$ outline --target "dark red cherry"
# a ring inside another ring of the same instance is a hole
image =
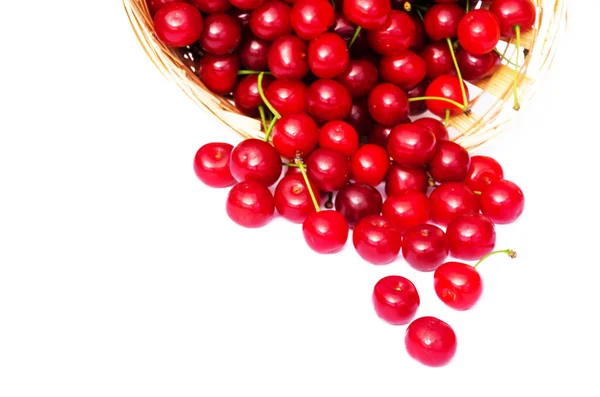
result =
[[[328,79],[319,79],[310,85],[308,89],[308,113],[320,121],[344,120],[349,115],[352,105],[352,99],[347,89],[337,81]]]
[[[278,213],[284,218],[294,223],[302,223],[310,215],[316,212],[310,193],[302,175],[299,174],[285,175],[278,183],[274,193],[275,207]],[[310,182],[312,190],[317,199],[320,195],[318,189],[314,183]]]
[[[419,54],[426,64],[427,72],[427,77],[432,80],[442,75],[451,74],[456,74],[456,72],[452,57],[448,44],[444,41],[439,41],[426,44],[419,53]]]
[[[384,26],[391,11],[391,0],[344,0],[343,5],[343,13],[350,21],[366,30],[371,30],[378,29]]]
[[[383,201],[381,193],[373,187],[368,185],[352,184],[348,184],[340,189],[335,198],[335,209],[344,216],[352,229],[359,221],[365,217],[373,215],[379,215],[381,212]]]
[[[258,83],[258,75],[254,74],[252,75],[244,76],[238,83],[235,89],[233,98],[236,107],[246,115],[250,117],[254,117],[258,116],[258,106],[263,104],[263,101],[259,94]],[[273,80],[271,76],[267,75],[262,79],[263,90],[270,85]]]
[[[272,132],[272,137],[273,145],[280,155],[289,159],[293,159],[298,155],[302,157],[308,155],[316,148],[319,135],[319,128],[313,118],[304,113],[298,113],[284,116],[276,122]]]
[[[409,15],[413,22],[415,27],[415,34],[413,40],[411,44],[410,49],[418,53],[425,45],[427,40],[425,32],[424,24],[420,17],[415,13],[411,12]]]
[[[373,124],[369,133],[369,143],[372,143],[378,145],[387,150],[387,143],[388,137],[391,132],[391,127],[384,126],[380,124]]]
[[[491,183],[498,180],[504,179],[504,173],[500,164],[494,159],[488,156],[477,155],[471,157],[470,167],[464,182],[472,191],[481,192]]]
[[[404,233],[402,252],[403,257],[410,266],[419,271],[428,272],[435,270],[445,261],[449,253],[449,247],[447,238],[443,230],[434,225],[426,224],[418,224]]]
[[[531,29],[535,23],[536,15],[536,9],[534,5],[531,1],[517,0],[494,0],[490,7],[490,11],[499,19],[502,37],[508,38],[512,37],[515,33],[514,27],[518,25],[522,33]]]
[[[373,88],[368,97],[368,103],[369,111],[373,119],[378,123],[387,126],[393,126],[403,121],[408,117],[409,107],[408,97],[402,89],[395,85],[390,83],[381,83]]]
[[[449,140],[449,134],[447,129],[442,122],[438,119],[430,117],[424,117],[413,121],[414,124],[420,125],[433,132],[436,137],[438,144],[440,141]]]
[[[436,137],[431,131],[422,126],[413,124],[400,124],[393,128],[388,138],[388,152],[395,162],[406,167],[421,167],[428,163],[432,158],[436,150]]]
[[[237,20],[233,16],[223,13],[210,15],[204,20],[204,28],[200,40],[201,47],[208,53],[219,55],[225,55],[234,52],[237,48],[241,40],[242,33],[241,26]]]
[[[467,13],[461,20],[458,27],[458,39],[462,48],[468,52],[475,55],[482,55],[492,52],[496,47],[500,38],[500,23],[497,17],[491,11],[484,9],[475,9]]]
[[[374,51],[382,55],[395,55],[400,54],[408,50],[410,46],[413,42],[415,37],[415,25],[413,21],[406,12],[396,10],[392,10],[388,16],[384,25],[377,29],[368,30],[367,37],[369,44]]]
[[[240,59],[243,66],[249,70],[255,70],[259,71],[266,70],[268,66],[267,59],[270,43],[264,40],[249,35],[241,44],[239,50]]]
[[[517,220],[521,215],[524,209],[525,201],[524,195],[519,186],[512,182],[507,180],[498,180],[489,184],[482,192],[480,199],[481,212],[496,224],[508,224]]]
[[[247,34],[247,29],[249,25],[250,16],[251,12],[250,10],[244,10],[236,8],[232,8],[228,13],[237,19],[241,26],[244,31],[244,32],[243,36],[245,36],[246,32]],[[242,39],[243,41],[244,37]]]
[[[275,80],[265,89],[265,95],[268,101],[282,116],[300,113],[306,113],[308,106],[308,88],[304,83],[297,81]]]
[[[475,194],[468,188],[464,184],[456,182],[447,182],[436,187],[430,195],[431,213],[431,219],[436,223],[442,226],[447,226],[452,220],[461,215],[479,212],[479,202]]]
[[[349,227],[344,217],[339,212],[332,210],[324,210],[309,215],[303,223],[302,229],[305,240],[311,249],[322,254],[332,254],[341,251],[345,245],[347,241],[349,233]]]
[[[433,5],[425,14],[424,17],[424,25],[427,36],[433,41],[443,40],[445,39],[457,37],[458,26],[460,22],[465,14],[465,9],[457,4],[455,3],[440,4]]]
[[[413,88],[423,80],[426,76],[426,63],[422,58],[410,50],[407,50],[399,54],[390,56],[384,56],[381,60],[380,66],[381,76],[384,81],[395,84],[404,90],[409,90]]]
[[[461,145],[448,140],[438,142],[436,151],[428,166],[429,171],[433,179],[439,183],[454,181],[458,182],[463,181],[466,177],[469,169],[470,161],[470,156],[467,150]]]
[[[296,36],[289,35],[287,36],[282,36],[273,41],[268,53],[268,68],[277,79],[288,80],[301,80],[306,76],[309,71],[307,55],[307,44],[302,40]]]
[[[479,273],[473,266],[458,262],[446,262],[436,269],[434,276],[434,289],[437,295],[445,304],[454,309],[459,310],[468,310],[475,306],[481,295],[483,290],[483,285],[481,277]]]
[[[366,137],[374,123],[369,110],[367,98],[363,97],[364,98],[356,99],[353,103],[349,114],[344,120],[354,127],[360,137]]]
[[[339,82],[346,87],[350,94],[354,98],[359,98],[367,95],[371,91],[378,81],[378,71],[376,66],[370,61],[362,59],[355,60],[350,60],[348,66],[336,79]]]
[[[425,96],[426,90],[430,82],[426,79],[425,79],[411,89],[406,91],[408,99],[413,98],[421,97]],[[421,100],[417,101],[409,102],[409,116],[417,116],[427,112],[427,108],[425,102]]]
[[[172,47],[184,47],[192,44],[200,38],[203,28],[203,18],[199,10],[194,6],[185,2],[174,2],[163,5],[156,13],[153,20],[154,24],[154,29],[160,41],[166,45]]]
[[[435,317],[429,316],[425,316],[415,320],[407,327],[405,338],[405,344],[408,354],[417,361],[425,365],[432,367],[441,367],[448,364],[455,355],[457,347],[457,339],[454,330],[445,322]]]
[[[380,265],[388,264],[394,261],[397,257],[402,244],[402,235],[392,224],[389,220],[380,215],[375,215],[362,218],[357,224],[353,231],[352,236],[353,244],[360,257],[371,264]]]
[[[226,203],[226,211],[230,219],[239,225],[248,228],[257,228],[265,226],[272,218],[274,214],[274,199],[269,189],[260,183],[253,181],[247,181],[239,183],[232,187],[228,195]]]
[[[227,0],[190,0],[189,2],[197,7],[201,11],[207,14],[216,14],[228,11],[231,9],[231,3]]]
[[[446,232],[448,238],[450,250],[450,254],[455,258],[463,260],[478,260],[494,250],[496,239],[495,225],[490,219],[483,215],[479,214],[465,214],[457,217],[448,225]]]
[[[428,87],[426,91],[426,96],[450,99],[459,104],[463,105],[464,103],[463,96],[458,77],[453,75],[442,75],[433,80]],[[444,118],[446,114],[446,110],[450,111],[451,115],[456,115],[464,111],[454,104],[440,100],[434,99],[425,101],[429,111],[439,117]],[[463,85],[465,89],[467,104],[470,99],[467,85],[463,81]]]
[[[270,0],[253,10],[250,17],[249,25],[251,30],[254,35],[265,40],[271,41],[281,36],[292,34],[292,27],[290,21],[290,15],[291,7],[282,1]]]
[[[250,180],[256,181],[268,187],[272,185],[279,179],[282,169],[281,160],[280,156],[273,146],[259,139],[252,138],[246,139],[239,143],[233,150],[231,154],[230,165],[231,173],[238,182]]]
[[[237,81],[237,73],[240,67],[239,60],[236,54],[226,55],[219,55],[205,54],[199,61],[198,75],[203,84],[211,91],[218,95],[228,95],[234,88]]]
[[[384,277],[377,282],[373,290],[372,299],[375,311],[378,317],[389,324],[394,325],[404,325],[409,323],[414,317],[420,305],[420,298],[417,290],[414,284],[406,278],[401,276],[393,275]]]
[[[326,0],[296,0],[291,10],[290,18],[292,26],[297,36],[305,40],[311,40],[326,32],[334,23],[335,19],[335,12],[330,2]]]
[[[501,63],[501,58],[495,51],[482,55],[473,55],[463,50],[461,50],[456,53],[457,62],[464,80],[474,82],[493,75],[498,69]]]
[[[390,159],[386,150],[374,144],[364,144],[352,155],[350,163],[351,173],[351,177],[356,183],[369,185],[376,187],[383,182],[390,166]]]
[[[233,186],[236,182],[231,174],[229,165],[230,161],[230,154],[233,148],[231,144],[220,142],[212,142],[204,145],[197,151],[194,160],[194,170],[197,177],[205,184],[211,187],[218,188]]]
[[[306,166],[309,179],[315,183],[321,192],[333,192],[337,191],[347,183],[349,176],[349,164],[346,156],[340,152],[326,148],[318,148],[308,157]]]
[[[343,121],[336,120],[325,123],[321,128],[319,134],[319,139],[318,143],[319,147],[332,149],[340,152],[349,157],[353,155],[357,150],[359,146],[359,137],[355,129],[351,125]]]
[[[244,10],[252,10],[257,8],[261,6],[265,1],[266,0],[229,0],[232,5],[236,8]]]
[[[422,168],[409,168],[403,167],[395,163],[390,166],[386,179],[386,184],[385,189],[387,196],[396,196],[404,194],[408,192],[415,191],[424,193],[427,191],[428,183],[428,177],[426,171]]]
[[[395,227],[399,229],[402,233],[411,228],[417,225],[425,223],[430,219],[430,205],[428,197],[423,192],[411,191],[398,196],[388,196],[384,202],[382,208],[382,215],[393,223]]]
[[[324,33],[324,34],[310,41],[308,48],[308,60],[309,66],[313,74],[318,77],[324,79],[332,79],[342,74],[348,66],[350,59],[349,52],[345,41],[338,35],[334,33]]]

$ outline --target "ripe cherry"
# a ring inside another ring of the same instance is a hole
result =
[[[350,58],[346,42],[338,35],[334,33],[324,33],[324,34],[310,41],[308,48],[308,60],[309,66],[313,74],[318,77],[324,79],[332,79],[342,74],[348,66]]]
[[[320,130],[318,143],[319,147],[332,149],[340,152],[349,157],[353,155],[357,150],[359,146],[359,138],[357,132],[351,125],[344,121],[334,120],[323,125]]]
[[[428,177],[426,171],[422,168],[409,168],[403,167],[395,163],[390,166],[386,179],[385,191],[387,196],[398,196],[411,191],[415,191],[425,193],[428,186]]]
[[[351,178],[357,183],[370,185],[376,188],[385,179],[390,165],[390,159],[385,149],[373,144],[364,144],[352,155],[350,163],[350,170]]]
[[[226,55],[219,55],[205,54],[199,61],[198,75],[205,86],[211,91],[219,95],[228,95],[234,88],[237,81],[237,73],[239,70],[239,59],[236,54]]]
[[[352,229],[357,223],[365,217],[373,215],[379,215],[381,212],[383,200],[381,193],[376,189],[369,185],[363,185],[352,183],[341,188],[337,194],[335,200],[335,209],[343,215]]]
[[[436,78],[431,82],[426,91],[426,97],[432,97],[445,98],[454,101],[455,104],[436,99],[426,101],[427,108],[432,113],[442,118],[446,117],[446,110],[449,110],[451,115],[456,115],[464,111],[464,108],[457,106],[458,104],[463,105],[465,101],[461,89],[461,85],[458,77],[453,75],[443,75]],[[467,104],[469,101],[469,93],[467,85],[463,82],[463,85]]]
[[[403,121],[408,117],[409,107],[408,97],[402,89],[397,86],[390,83],[381,83],[373,88],[368,97],[368,105],[369,111],[373,119],[378,123],[387,126],[393,126]]]
[[[272,145],[261,140],[253,138],[243,140],[237,145],[231,153],[230,165],[231,173],[238,182],[250,180],[258,182],[268,187],[274,184],[279,178],[282,172],[281,157]]]
[[[521,215],[524,209],[525,201],[524,195],[519,186],[512,182],[507,180],[498,180],[491,183],[483,190],[479,200],[482,213],[496,224],[508,224],[517,220]]]
[[[429,272],[438,268],[448,257],[449,249],[448,239],[442,229],[434,225],[426,224],[419,224],[406,231],[403,240],[402,254],[407,263],[416,270],[423,272]]]
[[[274,80],[269,86],[265,87],[265,96],[267,100],[282,116],[300,113],[306,113],[308,108],[308,89],[306,85],[299,81]]]
[[[198,8],[190,4],[183,2],[173,2],[162,6],[156,13],[154,17],[154,29],[159,39],[166,45],[172,47],[184,47],[192,44],[200,38],[203,28],[203,18]]]
[[[470,163],[470,156],[467,150],[461,145],[449,140],[445,140],[438,142],[436,151],[428,165],[429,171],[433,179],[438,182],[463,181],[467,175]]]
[[[275,207],[278,213],[284,218],[294,223],[302,223],[310,215],[317,212],[313,202],[305,181],[301,174],[291,174],[283,177],[278,183],[274,193]],[[314,183],[310,182],[312,190],[317,198],[320,194],[318,189]],[[298,170],[299,167],[292,167]]]
[[[211,187],[218,188],[233,186],[236,182],[231,174],[229,166],[230,158],[230,154],[233,148],[231,144],[220,142],[212,142],[204,145],[197,151],[194,160],[194,171],[198,178],[205,184]]]
[[[240,23],[233,16],[224,13],[208,15],[204,21],[204,28],[200,40],[200,44],[203,50],[209,53],[217,55],[225,55],[233,52],[237,49],[242,37],[242,31]]]
[[[373,124],[375,123],[370,113],[367,98],[360,98],[353,101],[351,109],[349,114],[345,119],[357,132],[360,137],[367,137]]]
[[[341,36],[348,44],[352,39],[352,38],[356,32],[357,26],[353,23],[348,20],[342,12],[338,11],[335,15],[335,21],[333,25],[330,30],[332,32]]]
[[[180,2],[189,3],[189,1],[187,0],[148,0],[147,3],[150,14],[154,17],[157,11],[164,6],[168,4],[176,2]],[[220,1],[222,0],[217,0]]]
[[[337,191],[345,185],[349,177],[349,167],[347,157],[342,153],[332,149],[326,148],[318,148],[307,158],[307,171],[309,179],[313,181],[322,192],[333,192]]]
[[[267,67],[267,56],[270,44],[269,42],[249,35],[246,39],[243,39],[239,49],[239,54],[242,65],[250,70],[265,70]]]
[[[226,205],[226,211],[231,220],[241,226],[248,228],[258,228],[266,225],[272,219],[274,212],[274,199],[268,188],[262,184],[254,181],[247,181],[239,183],[232,187],[228,195]]]
[[[446,226],[454,219],[460,215],[475,213],[479,213],[479,202],[477,196],[467,187],[464,184],[456,182],[447,182],[436,187],[430,195],[431,213],[431,218],[433,222],[442,226]]]
[[[496,47],[500,38],[500,23],[497,17],[491,11],[484,9],[476,9],[467,13],[461,20],[458,27],[458,39],[462,48],[468,52],[475,55],[482,55],[492,52]]]
[[[244,10],[236,8],[232,8],[228,13],[237,19],[241,26],[244,31],[248,31],[246,30],[249,29],[249,23],[251,11],[249,10]],[[228,0],[228,2],[231,7],[231,2],[230,4]]]
[[[427,111],[426,105],[424,101],[410,101],[410,97],[411,98],[423,97],[430,82],[426,79],[425,79],[411,89],[406,91],[407,96],[409,99],[409,115],[414,116],[421,115]]]
[[[236,8],[243,10],[252,10],[257,8],[261,6],[265,1],[266,0],[229,0],[232,5]]]
[[[346,87],[350,94],[354,98],[359,98],[368,95],[368,94],[376,84],[378,80],[378,71],[376,66],[370,61],[362,59],[352,59],[349,63],[347,68],[335,79]]]
[[[454,3],[449,3],[445,4],[437,4],[433,6],[425,13],[424,22],[425,32],[430,39],[434,41],[457,37],[458,27],[460,22],[465,14],[464,8]]]
[[[349,114],[352,106],[352,99],[347,89],[337,81],[328,79],[319,79],[310,85],[308,89],[308,113],[320,121],[344,120]]]
[[[395,260],[400,250],[402,242],[402,235],[392,224],[389,220],[380,215],[374,215],[362,218],[357,224],[353,231],[352,237],[354,247],[361,258],[370,263],[377,265],[383,265],[388,264]]]
[[[227,0],[192,0],[188,2],[190,2],[194,5],[201,11],[207,14],[216,14],[220,13],[225,12],[231,9],[231,3]]]
[[[391,11],[391,0],[344,0],[343,5],[343,13],[350,21],[364,29],[369,30],[379,29],[384,26]]]
[[[326,0],[295,0],[290,16],[291,23],[296,35],[305,40],[311,40],[326,32],[335,22],[335,12],[330,2]]]
[[[427,69],[427,77],[431,80],[443,75],[456,73],[452,57],[448,44],[444,41],[439,41],[426,44],[419,53],[420,57],[425,61]]]
[[[288,80],[300,80],[306,76],[309,71],[309,67],[307,57],[307,44],[297,36],[289,35],[277,38],[270,46],[268,54],[268,68],[277,79]]]
[[[413,21],[406,12],[396,10],[392,10],[388,16],[386,22],[379,29],[368,30],[367,37],[369,44],[374,51],[382,55],[395,55],[400,54],[408,50],[415,37],[415,25]]]
[[[392,325],[404,325],[409,323],[414,317],[420,305],[420,298],[417,290],[414,284],[408,279],[404,277],[396,275],[391,275],[380,279],[376,284],[373,291],[372,298],[375,311],[379,318]]]
[[[498,180],[504,179],[504,173],[500,164],[494,159],[488,156],[477,155],[471,157],[470,167],[464,182],[473,192],[481,192],[491,183]]]
[[[393,128],[388,138],[388,152],[395,162],[406,167],[421,167],[428,163],[432,158],[435,152],[437,143],[435,135],[429,130],[422,126],[413,124],[400,124]]]
[[[398,196],[388,196],[384,202],[382,208],[382,215],[391,221],[394,226],[402,233],[411,228],[420,224],[426,223],[430,218],[430,205],[428,197],[422,192],[411,191]]]
[[[515,34],[515,27],[518,25],[521,33],[525,32],[531,29],[535,23],[536,13],[536,9],[534,5],[531,1],[517,0],[494,0],[490,6],[490,10],[498,19],[500,23],[502,37],[509,38]]]
[[[420,51],[424,47],[426,43],[426,36],[423,22],[417,13],[410,12],[409,15],[413,22],[415,26],[415,34],[413,40],[411,44],[410,49],[416,52]]]
[[[310,248],[318,253],[325,254],[332,254],[341,251],[345,245],[347,241],[349,233],[349,227],[344,217],[339,212],[332,210],[323,210],[310,215],[304,220],[302,229],[305,240]]]
[[[425,365],[432,367],[440,367],[449,363],[456,353],[457,345],[457,339],[454,330],[445,322],[435,317],[427,316],[414,320],[407,328],[405,338],[405,345],[408,352],[412,358]]]
[[[474,55],[462,50],[461,50],[456,53],[458,67],[460,68],[463,79],[467,81],[474,82],[483,79],[492,75],[497,71],[501,63],[501,58],[497,53],[493,51],[489,53],[481,55]]]
[[[409,50],[399,54],[382,57],[380,65],[381,76],[384,81],[397,85],[404,90],[410,90],[416,86],[426,77],[427,69],[426,62],[420,56]]]
[[[308,156],[316,147],[318,142],[319,132],[319,128],[313,118],[304,113],[299,113],[284,116],[276,122],[272,132],[272,141],[275,148],[280,155],[289,159],[293,159],[297,156]]]
[[[391,127],[384,126],[380,124],[376,123],[372,125],[369,134],[369,139],[368,137],[369,142],[377,145],[387,150],[387,143],[388,137],[391,132]]]
[[[465,260],[477,260],[494,250],[496,239],[496,235],[494,223],[490,219],[483,215],[479,214],[465,214],[457,217],[449,223],[446,232],[449,241],[450,253],[454,258]]]
[[[260,96],[258,86],[258,75],[254,74],[245,76],[240,80],[235,88],[233,99],[236,107],[246,115],[252,117],[256,117],[258,114],[258,106],[263,105],[264,102]],[[262,81],[263,89],[269,86],[273,80],[271,76],[265,75]]]
[[[449,134],[447,129],[442,122],[438,119],[430,117],[423,117],[413,121],[413,123],[424,127],[434,133],[436,140],[439,144],[440,141],[449,140]]]
[[[292,27],[290,23],[290,15],[291,7],[282,1],[273,0],[268,1],[252,11],[249,22],[250,29],[254,35],[265,40],[271,41],[281,36],[292,34]]]

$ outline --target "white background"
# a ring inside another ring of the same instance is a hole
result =
[[[235,226],[224,213],[226,190],[212,190],[202,185],[193,174],[192,161],[197,148],[210,141],[239,142],[238,137],[204,114],[154,68],[136,42],[119,1],[67,2],[3,2],[0,30],[0,396],[318,396],[504,396],[547,395],[598,396],[599,329],[596,319],[598,315],[598,119],[597,17],[600,10],[594,2],[571,1],[570,32],[552,72],[533,103],[515,119],[513,126],[479,153],[495,156],[504,166],[506,177],[521,185],[528,201],[522,218],[513,225],[498,227],[498,247],[518,250],[518,260],[496,256],[480,268],[486,286],[480,303],[473,311],[457,313],[443,306],[434,295],[431,274],[418,274],[401,261],[379,268],[361,261],[350,243],[340,255],[320,256],[310,251],[302,239],[301,228],[277,219],[261,230],[248,230]],[[415,282],[423,300],[418,315],[435,315],[453,325],[460,343],[453,362],[444,368],[429,369],[408,358],[403,346],[405,327],[392,327],[377,319],[369,299],[375,281],[389,274],[403,274]]]

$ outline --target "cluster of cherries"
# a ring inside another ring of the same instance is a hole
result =
[[[226,205],[227,215],[237,224],[251,229],[266,226],[275,215],[301,225],[306,244],[317,253],[332,254],[343,250],[352,231],[352,244],[360,257],[375,265],[390,264],[401,255],[410,266],[422,272],[433,272],[436,295],[450,307],[461,311],[474,307],[482,292],[482,281],[476,267],[484,258],[499,252],[515,257],[513,250],[495,251],[496,225],[514,222],[524,210],[524,196],[518,185],[506,179],[499,163],[488,156],[471,156],[465,148],[450,139],[447,124],[450,117],[470,110],[467,82],[480,80],[495,72],[503,56],[496,48],[501,38],[517,38],[534,25],[536,10],[530,0],[495,0],[483,5],[481,1],[311,0],[147,0],[159,40],[187,55],[185,59],[209,91],[230,98],[242,113],[262,120],[265,137],[244,139],[236,146],[222,142],[207,143],[196,152],[194,167],[197,177],[210,187],[230,188]],[[456,337],[450,325],[434,317],[414,318],[421,301],[413,282],[399,275],[382,278],[373,289],[373,304],[379,317],[392,325],[407,325],[405,344],[410,356],[429,366],[441,366],[450,361],[456,350]],[[479,261],[474,265],[447,260],[449,256],[461,261]]]

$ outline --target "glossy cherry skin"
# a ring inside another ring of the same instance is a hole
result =
[[[358,59],[356,60],[350,60],[347,68],[335,79],[346,87],[350,94],[354,98],[358,98],[366,96],[377,83],[379,77],[377,68],[371,61]]]
[[[426,96],[439,97],[450,99],[460,104],[463,104],[463,98],[458,77],[454,75],[443,75],[436,78],[431,82],[426,91]],[[439,117],[444,118],[446,114],[446,109],[450,110],[451,115],[456,115],[464,111],[456,106],[445,101],[437,100],[426,100],[426,104],[429,111]],[[465,89],[467,103],[470,100],[468,86],[463,82]]]
[[[413,191],[425,193],[428,186],[428,177],[426,171],[422,168],[409,168],[403,167],[395,163],[390,166],[386,179],[385,191],[387,196],[398,196]]]
[[[293,159],[298,155],[303,157],[311,153],[317,146],[319,134],[319,128],[313,118],[304,113],[298,113],[284,116],[276,122],[272,132],[272,141],[275,148],[281,156],[289,159]]]
[[[226,211],[231,220],[241,226],[248,228],[259,228],[265,226],[272,218],[274,214],[274,200],[273,196],[267,187],[255,181],[247,181],[239,183],[232,187],[228,195],[226,203]]]
[[[236,8],[232,8],[228,13],[237,19],[241,26],[244,31],[243,37],[247,33],[247,29],[249,29],[249,23],[251,11],[249,10],[244,10]]]
[[[406,91],[407,96],[410,100],[410,98],[424,97],[429,81],[425,79],[411,89]],[[424,101],[415,101],[413,102],[409,102],[409,115],[414,116],[419,115],[424,113],[428,110]]]
[[[413,88],[425,78],[427,73],[427,66],[425,61],[420,56],[409,50],[407,50],[399,54],[382,57],[380,65],[381,76],[384,81],[395,84],[405,90],[409,90]]]
[[[272,0],[266,2],[259,7],[253,10],[250,17],[249,24],[250,29],[255,36],[266,40],[271,41],[281,36],[292,34],[292,27],[290,21],[290,15],[291,7],[282,1]]]
[[[219,55],[225,55],[234,52],[237,48],[241,40],[242,34],[241,24],[232,16],[224,13],[217,14],[209,15],[204,21],[204,28],[200,40],[201,47],[208,53]]]
[[[420,57],[425,61],[427,69],[427,77],[432,80],[442,75],[451,74],[455,74],[456,72],[452,57],[448,44],[444,41],[440,41],[434,42],[425,45],[419,53]]]
[[[499,163],[494,159],[488,156],[477,155],[471,157],[470,167],[464,182],[473,192],[482,192],[491,183],[498,180],[504,179],[504,174],[503,169]]]
[[[393,262],[397,257],[402,244],[402,235],[392,224],[389,220],[380,215],[373,215],[362,218],[355,226],[352,237],[354,247],[361,258],[372,264],[379,265],[384,265]]]
[[[531,1],[515,0],[494,0],[490,7],[490,11],[496,15],[500,23],[502,37],[508,38],[513,36],[515,33],[514,27],[519,24],[521,33],[525,32],[531,29],[535,23],[536,13],[536,9]]]
[[[232,5],[236,8],[243,10],[252,10],[257,8],[261,6],[265,1],[266,0],[229,0]]]
[[[308,113],[320,121],[344,120],[349,114],[352,106],[352,99],[347,89],[335,80],[325,79],[319,79],[310,85],[308,89]]]
[[[337,34],[328,32],[310,41],[308,48],[308,61],[310,69],[315,76],[324,79],[332,79],[342,74],[346,69],[350,61],[350,55],[345,41]]]
[[[375,123],[370,113],[367,98],[362,97],[353,101],[351,109],[349,115],[345,119],[357,132],[360,137],[367,137],[372,127]]]
[[[300,174],[291,174],[283,177],[278,183],[274,192],[275,207],[278,213],[285,219],[294,223],[302,223],[310,215],[316,212],[316,210],[309,191],[302,175]],[[315,197],[318,198],[320,194],[318,189],[314,183],[310,182]]]
[[[390,127],[375,123],[371,128],[369,135],[369,143],[376,144],[387,150],[387,140],[392,128]]]
[[[205,184],[214,188],[220,188],[232,186],[236,181],[231,174],[229,166],[230,156],[233,146],[230,144],[222,142],[212,142],[204,145],[197,151],[194,160],[194,170],[197,177]]]
[[[455,3],[449,3],[445,4],[437,4],[431,7],[424,15],[424,25],[426,34],[431,40],[435,41],[458,37],[457,36],[458,28],[460,22],[465,14],[465,9]]]
[[[279,178],[282,172],[281,157],[272,145],[259,139],[252,138],[244,140],[237,145],[231,153],[230,165],[231,173],[238,182],[250,180],[258,182],[268,187],[274,184]]]
[[[226,55],[218,55],[206,54],[199,60],[198,74],[203,84],[212,92],[219,95],[228,95],[234,88],[237,81],[237,73],[240,67],[239,60],[236,54]]]
[[[423,126],[412,124],[400,124],[393,128],[388,138],[388,152],[394,161],[400,165],[407,167],[421,167],[428,163],[432,158],[436,150],[437,141],[435,135]]]
[[[392,325],[406,325],[413,319],[420,305],[420,298],[417,290],[414,284],[408,279],[404,277],[396,275],[391,275],[380,279],[376,284],[373,290],[372,299],[375,311],[379,318]]]
[[[308,88],[304,83],[297,81],[275,80],[265,90],[265,96],[270,104],[283,116],[301,113],[306,113],[308,108]]]
[[[349,227],[344,217],[339,212],[332,210],[324,210],[309,215],[303,223],[302,229],[305,240],[310,248],[321,254],[332,254],[341,251],[345,245],[347,241],[349,233]]]
[[[192,44],[198,40],[202,34],[203,24],[203,18],[199,10],[193,5],[183,2],[173,2],[162,6],[156,13],[153,20],[155,31],[160,41],[171,47],[184,47]]]
[[[296,0],[291,10],[290,18],[292,26],[297,36],[305,40],[311,40],[326,32],[335,22],[335,12],[330,2],[326,0]]]
[[[476,195],[467,187],[464,184],[456,182],[447,182],[436,187],[430,195],[431,213],[431,217],[432,221],[439,225],[446,226],[454,219],[459,216],[464,214],[479,213],[479,201]]]
[[[420,17],[415,13],[411,12],[409,15],[413,22],[415,27],[415,34],[413,40],[411,44],[410,49],[418,53],[425,45],[427,41],[425,31],[424,24]]]
[[[430,205],[428,197],[422,192],[411,191],[398,196],[388,196],[384,202],[382,208],[382,215],[391,221],[394,226],[402,233],[411,228],[420,224],[426,223],[430,218]]]
[[[370,30],[379,29],[384,26],[391,11],[391,4],[390,0],[344,0],[343,5],[343,13],[350,21],[366,30]]]
[[[188,3],[190,1],[184,0],[148,0],[147,2],[148,6],[151,16],[155,16],[156,13],[159,9],[168,4],[178,2]]]
[[[524,195],[519,186],[512,182],[507,180],[498,180],[491,183],[483,190],[479,200],[482,213],[496,224],[508,224],[517,220],[521,215],[524,209],[525,201]]]
[[[353,23],[348,20],[343,13],[338,10],[335,15],[335,21],[333,25],[330,30],[330,31],[339,35],[348,43],[350,42],[356,30],[357,26]]]
[[[319,134],[318,146],[324,148],[332,149],[342,153],[348,157],[352,156],[358,149],[359,145],[359,137],[355,129],[351,125],[343,121],[335,120],[326,123],[321,128]]]
[[[458,27],[458,39],[462,48],[472,54],[477,55],[482,55],[492,52],[496,47],[500,38],[500,23],[497,17],[491,11],[484,9],[475,9],[467,13],[461,20]]]
[[[309,67],[307,57],[307,44],[302,40],[296,36],[289,35],[277,38],[270,46],[268,54],[268,68],[277,79],[288,80],[300,80],[306,76],[309,71]]]
[[[242,65],[249,70],[266,70],[268,66],[267,57],[270,45],[270,43],[266,41],[249,35],[245,40],[243,40],[239,48],[239,54]]]
[[[472,308],[478,302],[483,290],[483,285],[481,277],[479,273],[473,266],[458,262],[446,262],[437,268],[434,274],[434,289],[438,297],[448,306],[454,309],[464,311]]]
[[[456,53],[457,62],[464,80],[472,82],[480,80],[493,75],[499,67],[501,63],[501,58],[495,51],[482,55],[474,55],[462,50],[461,50]]]
[[[429,272],[438,268],[446,259],[449,253],[449,247],[448,240],[443,230],[434,225],[426,224],[419,224],[406,231],[403,240],[402,254],[407,263],[416,270],[423,272]]]
[[[408,354],[417,361],[427,366],[434,367],[441,367],[448,364],[455,355],[457,347],[457,339],[454,330],[445,322],[435,317],[427,316],[414,320],[407,328],[405,338],[405,344]]]
[[[390,160],[386,150],[377,145],[371,144],[364,144],[352,155],[350,163],[351,175],[352,179],[357,183],[370,185],[376,187],[383,182],[390,166]]]
[[[375,215],[379,215],[381,212],[383,200],[381,193],[373,187],[368,185],[352,184],[348,184],[339,190],[335,199],[335,209],[343,215],[352,229],[358,222],[365,217]]]
[[[372,49],[376,52],[382,55],[395,55],[400,54],[409,49],[415,37],[415,25],[413,21],[406,12],[396,10],[392,10],[385,23],[381,28],[367,31],[367,39]]]
[[[496,239],[495,225],[490,219],[483,215],[479,214],[465,214],[457,217],[449,223],[446,232],[448,238],[450,250],[450,254],[454,257],[461,260],[478,260],[494,250]]]
[[[447,129],[442,122],[438,119],[430,117],[423,117],[413,121],[413,123],[424,127],[434,133],[436,140],[439,144],[440,141],[449,140],[449,134]]]
[[[467,150],[461,145],[449,140],[439,141],[435,153],[428,165],[429,172],[434,180],[441,183],[443,182],[460,181],[464,180],[468,173],[470,162],[470,156]]]
[[[227,0],[191,0],[189,2],[196,6],[199,10],[207,14],[216,14],[220,13],[225,12],[231,9],[231,3]]]
[[[259,93],[258,84],[258,75],[250,75],[242,77],[238,83],[234,91],[234,102],[236,107],[246,115],[252,117],[256,117],[258,114],[258,106],[264,103]],[[265,75],[262,82],[263,90],[269,86],[273,80],[272,76]]]
[[[349,167],[347,157],[340,152],[326,148],[318,148],[308,157],[306,166],[309,179],[316,184],[320,191],[325,192],[333,192],[337,191],[345,185],[349,178]]]
[[[404,91],[396,85],[389,83],[381,83],[374,87],[368,96],[368,103],[369,111],[373,119],[378,123],[387,126],[393,126],[403,121],[408,117],[409,111],[409,105],[408,98]]]

